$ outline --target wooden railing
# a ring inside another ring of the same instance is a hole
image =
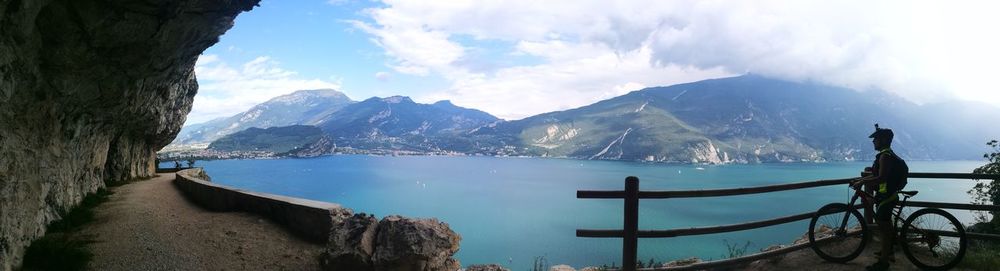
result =
[[[847,184],[855,178],[824,180],[744,188],[667,191],[639,191],[639,178],[632,176],[625,178],[625,189],[617,191],[601,191],[577,190],[577,199],[624,199],[623,229],[608,230],[604,229],[576,229],[576,237],[613,238],[622,238],[622,270],[636,271],[637,249],[638,238],[667,238],[680,236],[699,235],[749,230],[809,219],[813,216],[814,212],[798,214],[771,219],[738,224],[663,230],[638,230],[638,211],[639,199],[657,199],[730,196],[754,194]],[[770,257],[808,247],[810,243],[805,243],[742,257],[694,264],[682,267],[662,268],[646,268],[642,270],[694,270],[733,265]],[[1000,211],[1000,206],[951,203],[908,201],[904,206],[985,211]],[[986,174],[942,173],[909,173],[908,179],[961,179],[972,180],[987,179],[1000,180],[1000,175]],[[1000,235],[967,233],[968,238],[1000,240]],[[871,221],[873,217],[870,212],[871,206],[865,206],[865,219]]]

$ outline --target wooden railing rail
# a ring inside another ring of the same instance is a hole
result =
[[[811,218],[816,212],[811,212],[764,220],[737,224],[662,230],[638,230],[638,207],[639,199],[657,199],[730,196],[766,193],[846,184],[855,178],[823,180],[742,188],[665,191],[639,191],[639,178],[630,175],[625,181],[625,190],[609,191],[577,190],[577,198],[586,199],[624,199],[623,214],[623,230],[576,229],[576,237],[609,238],[623,238],[622,270],[631,271],[636,270],[637,248],[638,238],[666,238],[682,236],[710,234],[739,231],[761,228],[803,220]],[[661,269],[640,269],[643,270],[690,270],[717,267],[760,259],[808,247],[807,243],[742,257],[702,263],[684,267]],[[909,201],[903,206],[912,207],[924,207],[984,211],[1000,211],[1000,206],[953,203]],[[938,173],[909,173],[908,178],[955,179],[966,179],[970,180],[987,179],[1000,180],[1000,174]],[[1000,235],[973,233],[967,233],[968,238],[1000,240]],[[870,218],[870,214],[866,213],[865,218]],[[862,208],[860,204],[853,208]],[[863,177],[869,173],[862,173]]]
[[[849,183],[854,178],[840,179],[814,181],[795,183],[744,188],[713,189],[701,190],[658,191],[639,191],[639,198],[650,199],[684,198],[699,197],[711,197],[741,195],[764,193],[793,190],[816,187],[836,185]],[[601,198],[605,199],[616,198],[622,198],[624,191],[601,191],[579,190],[577,193],[577,198],[585,198],[594,199]]]
[[[721,233],[761,228],[803,220],[811,218],[816,212],[809,212],[800,214],[766,220],[750,222],[739,224],[726,225],[703,227],[697,227],[681,229],[659,230],[641,230],[637,231],[637,237],[642,238],[666,238],[682,236],[699,235]],[[576,234],[577,237],[612,238],[623,238],[623,231],[617,230],[577,229]],[[860,209],[862,205],[855,205],[855,209]]]

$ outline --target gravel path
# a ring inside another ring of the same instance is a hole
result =
[[[845,264],[828,262],[817,256],[813,250],[809,248],[803,249],[786,254],[784,256],[758,261],[740,270],[798,270],[821,271],[849,271],[864,270],[866,266],[876,263],[877,259],[873,254],[880,246],[879,242],[875,239],[867,244],[865,249],[859,257]],[[892,264],[890,270],[897,271],[919,271],[920,269],[912,264],[901,251],[898,247],[895,250],[895,263]],[[957,268],[952,270],[958,271],[967,270]]]
[[[172,184],[175,175],[170,172],[149,180],[137,182],[114,188],[109,201],[95,209],[96,220],[79,232],[97,242],[89,246],[95,257],[88,267],[93,270],[319,270],[317,258],[322,250],[320,245],[308,243],[292,235],[277,225],[258,216],[244,213],[227,213],[206,211],[186,200]]]

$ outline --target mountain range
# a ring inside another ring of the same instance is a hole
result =
[[[274,150],[291,156],[310,156],[326,153],[369,151],[382,153],[397,151],[420,153],[445,152],[492,155],[521,155],[586,159],[631,160],[690,163],[739,163],[867,160],[874,154],[868,136],[876,122],[895,131],[894,150],[905,158],[921,160],[936,159],[976,159],[985,151],[985,141],[1000,134],[1000,127],[988,124],[1000,118],[1000,109],[976,102],[954,102],[919,105],[890,93],[876,90],[860,91],[809,82],[792,82],[749,74],[741,76],[644,89],[575,109],[547,113],[511,121],[502,120],[479,110],[458,107],[447,101],[430,104],[417,103],[406,97],[372,98],[356,103],[334,90],[300,91],[273,99],[235,116],[196,126],[183,142],[180,134],[174,143],[230,137],[250,138],[265,132],[259,129],[236,132],[238,128],[300,124],[317,126],[325,136],[302,141],[304,146]],[[301,155],[295,150],[311,150]],[[294,112],[282,107],[297,108]]]
[[[431,104],[421,104],[401,95],[385,98],[371,98],[348,106],[323,118],[317,125],[324,131],[333,136],[335,141],[339,144],[362,149],[383,149],[417,151],[471,151],[470,146],[460,146],[465,142],[464,134],[471,130],[489,123],[499,121],[499,119],[489,114],[478,110],[459,107],[448,101],[441,101]]]
[[[1000,117],[1000,110],[983,104],[974,105],[970,103],[918,105],[890,93],[873,90],[863,92],[808,82],[794,82],[771,79],[755,75],[701,81],[664,87],[648,88],[579,108],[543,114],[520,120],[502,123],[489,129],[480,129],[477,133],[501,135],[523,144],[532,155],[562,156],[574,158],[709,163],[731,163],[864,160],[872,159],[873,151],[868,136],[876,122],[895,130],[894,148],[902,156],[917,159],[956,159],[973,158],[982,154],[987,137],[1000,135],[998,127],[986,124]]]
[[[252,127],[259,128],[264,128],[293,125],[313,125],[318,123],[322,117],[337,111],[355,102],[342,93],[331,89],[317,89],[315,90],[302,90],[289,94],[276,97],[255,106],[244,112],[228,117],[215,119],[202,123],[184,126],[171,144],[176,145],[201,144],[210,143],[224,136],[238,132]]]

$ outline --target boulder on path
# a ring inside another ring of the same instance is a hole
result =
[[[505,268],[497,264],[479,264],[475,265],[471,265],[466,268],[465,271],[510,271],[510,269]]]
[[[330,233],[329,241],[326,250],[321,257],[321,264],[325,270],[354,270],[361,271],[374,270],[372,263],[372,258],[375,248],[375,237],[378,221],[372,216],[362,213],[347,217],[334,217],[335,224]]]
[[[414,219],[394,215],[383,218],[378,224],[375,245],[375,250],[372,261],[376,270],[421,271],[446,271],[458,270],[460,266],[459,262],[452,257],[458,250],[461,237],[449,228],[447,224],[434,219]]]
[[[561,265],[557,265],[550,267],[549,271],[577,271],[572,267],[568,265],[562,264]]]

